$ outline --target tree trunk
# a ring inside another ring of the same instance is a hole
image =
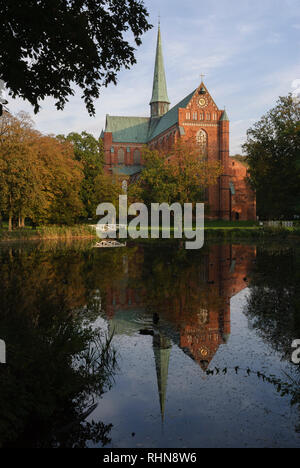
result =
[[[13,214],[9,213],[9,219],[8,230],[11,231],[12,231],[12,215]]]
[[[21,227],[24,228],[25,228],[25,218],[23,215],[21,218]]]

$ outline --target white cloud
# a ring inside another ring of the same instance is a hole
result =
[[[242,34],[245,35],[253,34],[255,32],[259,29],[259,25],[254,23],[250,23],[248,24],[241,24],[237,26],[238,31]]]

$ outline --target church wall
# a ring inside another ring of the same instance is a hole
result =
[[[195,93],[192,99],[186,108],[179,109],[179,125],[183,127],[185,135],[184,138],[196,140],[197,133],[202,130],[207,134],[207,157],[209,161],[218,161],[222,159],[222,154],[226,159],[230,154],[221,153],[222,145],[222,140],[219,127],[223,124],[219,121],[224,111],[220,111],[202,83]],[[208,203],[209,207],[207,213],[207,219],[229,218],[229,207],[228,194],[222,190],[225,181],[220,181],[215,185],[209,187],[207,191],[208,197]],[[199,93],[201,88],[204,88],[206,92],[205,95]],[[229,134],[226,142],[229,149]],[[203,99],[204,106],[199,104]],[[226,167],[226,160],[224,165]]]
[[[105,165],[104,169],[106,173],[111,173],[111,168],[114,166],[118,166],[118,152],[121,148],[124,152],[124,165],[129,166],[136,165],[134,158],[134,154],[136,150],[140,151],[140,155],[142,155],[142,151],[145,145],[138,143],[130,143],[126,142],[122,143],[117,143],[113,142],[112,133],[105,132],[103,140],[104,144]],[[144,163],[141,156],[141,165]],[[113,147],[114,151],[110,151]]]
[[[247,180],[247,167],[240,162],[235,160],[229,162],[230,167],[231,179],[234,185],[236,194],[232,198],[232,220],[237,219],[236,214],[238,212],[238,220],[251,220],[256,221],[256,199],[254,191],[251,188]]]

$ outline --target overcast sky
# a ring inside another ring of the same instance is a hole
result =
[[[144,35],[142,44],[137,51],[137,63],[134,67],[119,74],[118,85],[103,90],[101,98],[96,102],[96,117],[89,117],[79,92],[71,98],[64,111],[57,111],[52,99],[45,100],[40,114],[34,116],[32,107],[21,99],[10,100],[9,109],[14,113],[24,109],[33,116],[37,128],[44,133],[63,133],[87,131],[98,137],[104,125],[106,114],[117,115],[148,116],[151,95],[157,31],[158,13],[161,17],[161,27],[168,91],[172,107],[199,85],[201,72],[206,75],[204,81],[216,103],[221,108],[226,107],[231,123],[231,155],[241,151],[240,146],[245,140],[246,130],[269,109],[274,106],[278,96],[287,94],[292,91],[292,83],[300,77],[300,0],[210,0],[205,2],[200,0],[144,0],[150,14],[150,21],[155,27]]]

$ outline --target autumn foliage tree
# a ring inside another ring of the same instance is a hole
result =
[[[0,125],[0,209],[3,215],[8,217],[10,231],[15,223],[20,227],[24,227],[25,218],[30,218],[33,222],[42,223],[70,224],[77,218],[82,211],[82,203],[79,196],[80,183],[83,177],[81,164],[74,159],[74,153],[70,144],[59,142],[55,137],[44,136],[34,129],[32,122],[27,114],[22,113],[15,117],[7,113],[1,118]]]
[[[19,222],[19,227],[23,225],[25,216],[31,215],[35,206],[43,203],[42,178],[40,171],[40,163],[36,149],[36,141],[39,135],[33,128],[32,123],[27,115],[21,113],[18,118],[7,114],[1,119],[0,158],[0,203],[2,211],[7,215],[9,222],[9,230],[12,229],[13,218],[18,218]]]
[[[44,204],[36,206],[35,213],[35,218],[39,223],[64,224],[71,225],[83,214],[83,204],[80,197],[80,189],[82,181],[84,177],[82,164],[75,160],[72,146],[68,143],[62,143],[52,136],[40,136],[37,151],[41,166],[43,185],[42,189]]]
[[[175,202],[184,203],[190,203],[205,202],[205,189],[211,185],[216,184],[219,176],[223,173],[223,167],[219,161],[209,161],[199,145],[192,139],[187,140],[179,139],[175,143],[170,149],[161,151],[145,148],[143,152],[143,159],[145,166],[137,184],[131,187],[129,193],[132,198],[149,204],[153,202],[161,203],[165,202],[170,204]]]

